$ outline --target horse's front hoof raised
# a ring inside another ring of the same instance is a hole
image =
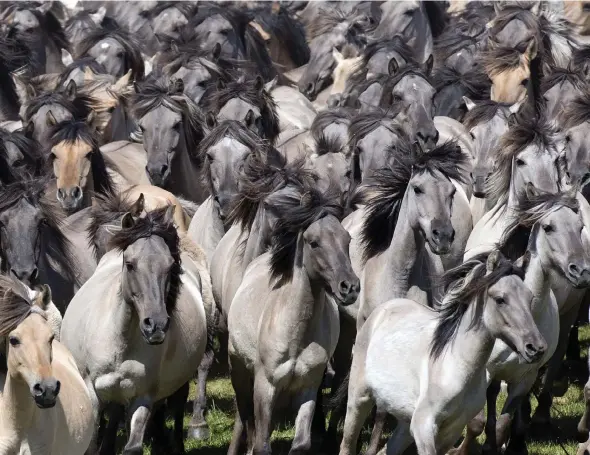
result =
[[[210,430],[207,424],[203,424],[201,425],[189,426],[188,431],[188,437],[193,439],[200,440],[205,440],[210,438]]]

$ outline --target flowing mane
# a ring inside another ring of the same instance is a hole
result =
[[[66,277],[74,283],[78,283],[77,260],[73,253],[71,244],[61,229],[63,214],[56,205],[47,200],[44,196],[45,189],[50,181],[47,177],[39,177],[20,180],[3,187],[0,193],[0,214],[24,199],[30,204],[40,209],[43,216],[44,221],[41,225],[40,232],[41,251],[49,260],[49,266],[64,273]],[[5,269],[8,264],[0,247],[0,272],[5,273],[9,271]]]
[[[499,262],[492,272],[487,272],[487,259],[490,253],[482,253],[459,266],[445,273],[441,278],[440,284],[444,290],[445,296],[438,310],[438,321],[430,347],[430,354],[433,359],[439,358],[446,347],[452,343],[456,336],[461,322],[470,305],[474,304],[481,307],[480,314],[485,304],[484,298],[489,287],[498,282],[502,278],[514,274],[524,281],[524,271],[508,260],[501,256]],[[472,320],[471,325],[477,324],[478,320]]]
[[[13,144],[23,156],[24,160],[24,164],[29,172],[37,177],[42,172],[44,161],[44,157],[42,153],[40,144],[32,138],[27,137],[23,131],[14,131],[12,132],[0,127],[0,143],[2,143],[2,150],[0,150],[0,155],[6,152],[6,142],[9,142]]]
[[[6,9],[11,12],[19,11],[27,11],[33,14],[36,18],[44,35],[51,44],[58,49],[64,49],[69,50],[69,42],[61,25],[60,21],[52,10],[43,13],[36,8],[41,4],[37,2],[15,2]],[[63,5],[59,4],[55,4],[58,9],[64,9]],[[19,40],[23,33],[17,33]],[[8,33],[12,36],[12,31]]]
[[[114,185],[106,166],[105,160],[102,153],[99,148],[97,134],[94,128],[90,126],[84,121],[66,120],[57,124],[51,129],[50,134],[51,141],[49,150],[59,144],[74,145],[79,142],[87,144],[91,147],[90,158],[91,169],[95,193],[109,194],[113,192]],[[50,164],[52,160],[50,156],[49,160]]]
[[[88,117],[92,110],[96,108],[98,101],[89,95],[81,92],[77,94],[72,98],[62,90],[44,93],[26,102],[23,117],[23,123],[29,122],[34,115],[43,107],[50,104],[56,104],[68,111],[75,120],[84,120]]]
[[[114,234],[109,243],[109,246],[122,252],[139,239],[155,236],[160,237],[166,244],[174,261],[171,271],[169,286],[169,291],[166,300],[166,307],[169,312],[174,311],[179,294],[180,296],[182,267],[180,253],[180,240],[173,222],[165,218],[169,207],[163,207],[147,213],[145,217],[137,218],[131,228],[123,228]]]
[[[106,74],[106,70],[103,65],[98,62],[92,57],[84,57],[74,61],[63,70],[59,77],[57,81],[57,87],[63,87],[73,71],[77,69],[83,72],[88,69],[95,74]]]
[[[335,123],[342,123],[349,126],[352,120],[356,116],[357,112],[356,109],[345,107],[335,107],[319,112],[313,121],[310,129],[312,137],[317,141],[323,133],[323,130],[329,125]]]
[[[28,47],[29,37],[23,37],[26,39],[14,39],[4,36],[0,36],[0,94],[2,97],[2,102],[0,106],[0,114],[4,120],[17,120],[19,116],[20,103],[12,73],[20,69],[25,67],[31,63]]]
[[[514,261],[523,256],[529,247],[533,247],[536,234],[538,230],[534,226],[545,216],[563,207],[567,207],[577,213],[579,210],[579,203],[574,194],[564,193],[544,193],[534,196],[523,194],[518,195],[517,204],[513,211],[513,217],[510,224],[506,227],[500,241],[496,247],[499,250],[508,258]]]
[[[34,303],[30,298],[26,287],[20,281],[8,276],[0,275],[0,338],[6,337],[11,332],[17,328],[32,312]]]
[[[572,100],[558,116],[559,123],[565,131],[566,130],[590,121],[590,87],[586,87],[577,97]]]
[[[275,287],[279,287],[291,281],[296,264],[298,241],[301,235],[312,223],[328,215],[332,215],[341,220],[344,214],[344,209],[340,204],[340,197],[336,195],[323,194],[312,186],[303,189],[303,193],[297,192],[285,194],[269,203],[270,209],[278,218],[272,234],[270,253],[270,270],[271,278],[275,283]]]
[[[106,39],[114,39],[124,50],[124,66],[123,73],[125,74],[130,70],[132,71],[131,76],[132,80],[139,81],[143,79],[145,71],[141,45],[135,39],[131,34],[119,28],[112,27],[107,29],[99,28],[95,30],[80,43],[80,50],[77,58],[86,57],[89,51],[98,43]]]
[[[486,73],[479,68],[475,68],[465,73],[461,73],[453,68],[445,67],[440,68],[434,75],[433,80],[433,85],[437,92],[446,86],[455,85],[459,85],[467,92],[467,96],[475,100],[484,99],[489,99],[490,95],[491,82]]]
[[[136,119],[140,119],[156,108],[162,106],[182,116],[183,126],[183,130],[187,147],[187,152],[191,158],[197,159],[198,155],[194,152],[195,146],[199,144],[204,136],[202,115],[198,107],[188,96],[184,94],[179,84],[179,80],[171,79],[161,78],[155,81],[147,81],[141,84],[138,88],[138,92],[131,97],[131,110]]]
[[[350,121],[349,128],[349,139],[350,151],[353,152],[358,142],[367,135],[379,127],[383,126],[397,133],[401,133],[395,120],[398,114],[397,110],[376,109],[355,115]]]
[[[491,77],[519,68],[522,62],[522,54],[519,50],[509,47],[495,46],[483,53],[482,60],[483,65],[487,74]]]
[[[544,93],[556,85],[568,82],[573,85],[575,89],[581,91],[587,88],[588,86],[585,75],[574,67],[566,68],[562,68],[554,67],[549,74],[544,76],[541,85],[542,92]]]
[[[321,135],[315,141],[315,145],[313,151],[314,154],[321,156],[332,153],[339,153],[346,154],[346,144],[342,144],[340,138],[329,136]]]
[[[538,148],[538,153],[546,153],[547,149],[556,150],[557,144],[556,131],[544,116],[538,118],[518,113],[507,134],[502,136],[499,146],[496,150],[494,169],[486,183],[486,192],[489,203],[494,207],[503,197],[507,199],[512,175],[512,163],[517,154],[529,146],[534,146]]]
[[[262,130],[266,139],[274,143],[280,131],[276,105],[273,98],[266,90],[260,77],[252,78],[248,78],[241,76],[238,80],[232,81],[222,85],[217,91],[212,92],[202,104],[205,106],[205,110],[217,113],[231,100],[237,98],[241,99],[247,103],[252,105],[259,109],[262,121]]]
[[[463,122],[464,126],[469,130],[481,123],[487,122],[493,119],[496,115],[500,115],[506,120],[510,117],[511,113],[509,109],[511,105],[506,103],[502,103],[490,100],[484,100],[482,101],[478,101],[477,105],[471,110],[466,112]]]
[[[432,174],[439,172],[446,178],[464,182],[463,171],[467,159],[455,142],[445,143],[424,154],[416,144],[411,143],[406,139],[401,137],[399,143],[392,146],[390,153],[393,158],[388,167],[376,170],[367,183],[361,186],[355,200],[366,204],[366,212],[360,237],[364,262],[386,250],[389,246],[393,238],[403,199],[408,185],[413,175],[428,173]]]

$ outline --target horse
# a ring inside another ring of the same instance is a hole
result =
[[[151,23],[153,32],[157,38],[163,37],[178,38],[180,30],[186,25],[196,12],[196,5],[188,3],[175,1],[177,2],[160,2],[146,12],[146,15]]]
[[[470,175],[472,186],[472,197],[470,202],[474,226],[484,214],[492,208],[486,198],[486,184],[492,173],[496,149],[499,145],[501,137],[509,130],[509,118],[518,111],[523,102],[520,102],[510,105],[488,100],[475,103],[469,98],[464,99],[467,110],[463,123],[469,132],[473,141],[472,170]]]
[[[145,81],[131,100],[131,109],[139,127],[143,133],[143,141],[147,157],[146,171],[151,183],[161,187],[177,195],[186,197],[195,202],[203,202],[209,194],[201,181],[202,163],[198,156],[196,149],[204,136],[204,121],[198,108],[183,92],[183,80],[170,80],[160,79],[156,81]]]
[[[98,146],[98,140],[95,130],[88,125],[92,120],[86,120],[89,122],[66,120],[58,123],[49,110],[48,117],[50,129],[49,136],[50,140],[48,148],[49,155],[48,164],[53,171],[53,175],[57,181],[56,197],[62,208],[70,214],[91,205],[91,198],[94,193],[105,194],[113,191],[113,183],[108,171],[103,155]]]
[[[218,120],[236,120],[241,122],[255,133],[274,144],[279,132],[279,121],[276,111],[276,105],[272,97],[267,91],[262,77],[250,78],[244,76],[236,80],[226,83],[220,83],[218,89],[211,94],[203,103],[205,112],[209,111],[215,113]]]
[[[465,260],[483,251],[488,251],[500,238],[506,227],[510,222],[512,208],[516,201],[517,196],[523,192],[540,192],[557,193],[563,184],[560,151],[561,138],[544,116],[534,117],[519,111],[515,116],[508,130],[501,138],[494,154],[494,167],[485,184],[486,204],[493,208],[485,214],[474,227],[465,248]]]
[[[346,152],[346,148],[338,137],[320,136],[315,142],[312,153],[308,158],[308,165],[318,176],[317,187],[322,192],[333,191],[340,196],[343,204],[347,203],[349,198],[352,181],[352,170]]]
[[[320,112],[314,119],[310,129],[311,136],[313,140],[318,141],[323,137],[329,140],[339,140],[341,144],[348,144],[349,139],[348,130],[351,122],[357,114],[355,109],[343,107],[333,107]],[[348,155],[348,150],[345,151]]]
[[[547,344],[547,348],[543,356],[535,363],[524,365],[514,353],[511,347],[500,340],[496,341],[493,351],[487,363],[489,389],[487,399],[489,412],[486,427],[486,440],[488,446],[493,452],[509,441],[510,450],[520,451],[524,444],[523,425],[519,422],[522,403],[533,386],[540,369],[555,353],[560,335],[559,310],[555,295],[551,289],[563,279],[571,286],[578,288],[590,286],[590,263],[586,257],[581,234],[583,225],[578,202],[573,194],[541,194],[530,198],[523,196],[519,198],[513,221],[504,233],[497,247],[513,258],[522,258],[525,275],[524,281],[533,294],[532,315]],[[508,383],[508,396],[496,426],[496,402],[500,379]],[[468,436],[461,446],[467,448],[475,434],[468,430]],[[477,419],[483,418],[483,413]]]
[[[207,345],[208,325],[202,298],[202,286],[192,252],[181,249],[179,237],[173,224],[173,206],[168,206],[148,213],[143,217],[135,218],[130,214],[123,215],[119,229],[110,240],[111,250],[104,255],[95,272],[76,294],[64,316],[61,334],[62,341],[71,351],[91,397],[93,412],[96,420],[107,403],[130,404],[130,432],[124,452],[131,453],[141,451],[146,427],[155,403],[171,395],[191,379]],[[118,361],[114,362],[98,353],[93,347],[98,338],[112,352],[119,352]],[[96,430],[89,450],[96,450]],[[109,315],[110,321],[105,321],[105,315]],[[97,293],[97,287],[104,289]],[[112,377],[120,378],[113,382]]]
[[[8,6],[4,13],[4,21],[8,26],[8,36],[17,40],[23,40],[27,45],[31,61],[30,74],[34,76],[46,73],[59,73],[63,68],[61,60],[61,49],[69,50],[69,44],[62,27],[52,8],[53,4],[15,3]]]
[[[3,379],[0,400],[3,410],[0,420],[0,444],[6,453],[20,453],[22,449],[33,455],[42,454],[56,455],[66,453],[74,455],[83,455],[89,445],[94,425],[90,397],[80,374],[70,353],[57,339],[50,323],[51,291],[45,284],[31,297],[28,288],[13,278],[0,275],[0,336],[6,340],[6,375]]]
[[[531,61],[536,57],[537,53],[532,40],[523,55],[517,49],[501,47],[495,47],[485,53],[483,59],[483,65],[486,73],[492,82],[492,86],[490,92],[490,100],[499,102],[513,104],[523,99],[527,93],[527,89],[531,75]]]
[[[0,141],[3,145],[0,158],[4,161],[4,165],[9,169],[17,172],[35,176],[40,176],[44,169],[44,157],[41,151],[41,146],[34,140],[29,138],[21,131],[17,131],[11,132],[0,127]]]
[[[462,168],[466,166],[466,158],[455,143],[446,143],[426,153],[409,144],[407,140],[400,140],[391,151],[392,159],[387,167],[375,171],[373,175],[361,189],[360,201],[365,205],[361,231],[358,240],[362,255],[361,290],[357,324],[359,330],[370,314],[382,303],[392,298],[410,298],[422,304],[432,306],[437,292],[435,281],[445,270],[440,255],[449,254],[456,235],[452,215],[459,204],[454,204],[457,183],[463,180]]]
[[[105,68],[106,72],[111,75],[118,78],[122,77],[131,69],[131,79],[135,81],[140,81],[144,78],[145,68],[140,45],[133,35],[119,28],[112,27],[107,29],[97,29],[91,32],[79,45],[79,52],[75,58],[92,57]]]
[[[254,453],[271,454],[270,440],[273,412],[287,397],[294,398],[297,408],[295,436],[291,449],[293,453],[310,451],[312,442],[311,433],[312,422],[321,409],[316,410],[316,400],[326,366],[336,347],[339,329],[337,304],[348,305],[356,300],[359,289],[359,280],[352,270],[348,253],[350,238],[338,220],[343,211],[334,201],[324,196],[312,187],[301,193],[284,194],[272,207],[278,217],[272,236],[270,251],[260,256],[250,264],[232,302],[228,318],[229,340],[229,354],[232,384],[236,392],[237,412],[232,441],[228,453],[237,455],[243,433],[247,431],[249,447]]]
[[[586,92],[588,87],[585,75],[574,68],[554,68],[550,74],[544,77],[541,85],[541,89],[545,103],[546,114],[549,119],[555,120],[559,118],[562,111],[568,107],[576,97]]]
[[[19,99],[14,79],[11,74],[15,71],[30,64],[30,60],[27,49],[27,42],[9,38],[3,35],[0,39],[0,122],[19,121]]]
[[[486,258],[479,256],[450,271],[444,277],[445,297],[437,311],[408,299],[391,299],[374,311],[357,335],[354,351],[349,385],[346,417],[340,455],[355,454],[357,440],[364,421],[374,405],[396,417],[397,425],[387,444],[387,453],[400,454],[415,440],[419,455],[446,453],[460,436],[466,423],[484,407],[487,383],[485,366],[497,339],[506,340],[528,364],[537,361],[547,349],[547,344],[535,323],[531,311],[532,293],[523,281],[524,272],[496,251]],[[392,371],[389,365],[400,366]],[[443,381],[447,377],[453,377],[452,381]]]
[[[60,311],[64,311],[85,271],[79,268],[78,254],[85,254],[76,251],[62,229],[63,213],[43,195],[48,182],[44,176],[33,179],[21,179],[4,187],[0,195],[0,222],[3,227],[0,237],[0,271],[11,275],[30,286],[40,283],[48,283],[53,291],[53,299]]]
[[[96,12],[91,12],[82,10],[67,19],[64,26],[64,31],[69,43],[71,43],[74,54],[79,55],[79,43],[83,42],[93,31],[106,25],[110,25],[115,21],[106,15],[107,12],[105,7],[101,6]]]

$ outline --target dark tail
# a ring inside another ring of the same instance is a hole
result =
[[[343,380],[339,388],[335,391],[333,391],[330,397],[327,401],[326,405],[327,409],[334,411],[342,409],[342,407],[346,405],[348,394],[348,389],[350,378],[350,370]]]

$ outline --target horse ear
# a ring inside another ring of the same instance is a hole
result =
[[[528,45],[524,54],[523,55],[524,58],[529,62],[536,58],[537,54],[537,44],[536,39],[533,38]]]
[[[264,85],[264,90],[269,93],[274,89],[278,82],[278,76],[275,76],[273,79]]]
[[[41,5],[35,9],[45,15],[46,14],[50,11],[53,5],[53,3],[52,1],[48,1],[46,2],[42,2]]]
[[[172,223],[174,219],[174,215],[176,206],[172,204],[170,205],[168,205],[164,217],[164,222],[167,223]]]
[[[135,202],[132,206],[129,213],[133,215],[131,216],[139,217],[144,210],[145,206],[145,198],[143,193],[141,193],[137,200]]]
[[[265,87],[264,86],[264,81],[260,75],[259,74],[256,78],[254,87],[257,93],[262,94],[263,91]]]
[[[116,93],[119,94],[124,91],[124,90],[129,84],[130,83],[132,70],[130,69],[126,74],[116,81],[116,82],[111,89]]]
[[[207,112],[205,120],[206,122],[207,127],[210,129],[214,129],[217,125],[217,120],[213,112],[209,111],[210,112]]]
[[[77,87],[76,83],[72,78],[66,87],[66,96],[71,100],[73,100],[77,95]]]
[[[217,61],[219,58],[221,54],[221,44],[218,42],[217,42],[214,47],[212,51],[211,56],[213,61]]]
[[[50,287],[45,284],[43,284],[36,287],[38,294],[35,299],[35,304],[44,311],[48,308],[52,301],[52,295]]]
[[[123,217],[121,221],[121,228],[124,229],[129,229],[133,227],[135,223],[135,221],[132,216],[131,213],[127,212]]]
[[[502,256],[499,250],[495,250],[490,253],[486,262],[486,273],[488,274],[494,271],[497,267],[501,260]]]
[[[46,115],[46,122],[47,126],[52,127],[56,125],[58,123],[56,119],[51,110],[49,110]]]
[[[343,55],[342,54],[338,49],[334,48],[332,50],[332,55],[338,66],[344,59]]]
[[[93,110],[91,110],[86,120],[87,125],[92,126],[94,123],[96,116],[95,111]]]
[[[245,120],[246,126],[249,128],[253,125],[254,121],[254,114],[252,110],[250,109],[246,115]]]
[[[423,66],[423,70],[426,75],[426,76],[430,76],[432,72],[434,62],[434,58],[432,54],[430,54],[430,55],[426,61]]]
[[[34,123],[31,121],[30,121],[25,125],[24,129],[24,133],[27,138],[31,139],[33,138],[34,130]]]
[[[526,271],[530,262],[531,257],[531,253],[527,248],[527,250],[523,256],[514,262],[516,266],[521,268],[526,274]]]
[[[92,20],[97,26],[101,24],[105,17],[107,12],[105,7],[101,6],[96,13],[92,13],[89,15]]]
[[[399,69],[399,65],[396,59],[394,58],[393,58],[389,61],[388,66],[388,71],[389,75],[393,75],[397,73]]]
[[[466,96],[462,96],[463,100],[466,106],[468,111],[471,111],[476,105],[471,99]]]
[[[71,54],[66,49],[62,49],[61,52],[61,56],[62,64],[67,67],[73,63],[73,58]]]
[[[36,97],[35,89],[32,85],[25,82],[21,77],[17,76],[13,76],[13,80],[15,85],[15,90],[21,104],[22,105],[26,103],[32,99]]]

